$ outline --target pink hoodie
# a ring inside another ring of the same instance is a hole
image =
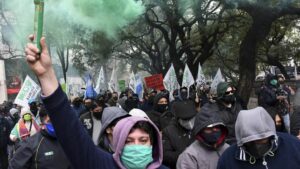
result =
[[[113,134],[113,147],[115,151],[113,155],[114,160],[121,169],[125,169],[120,159],[127,137],[128,136],[131,129],[134,125],[135,124],[140,121],[145,121],[150,123],[154,128],[156,132],[156,135],[157,141],[154,142],[153,149],[153,162],[146,168],[149,169],[155,169],[160,167],[162,163],[163,153],[162,144],[162,140],[161,135],[158,129],[152,121],[148,119],[142,117],[138,117],[133,116],[122,119],[118,122],[114,129]]]

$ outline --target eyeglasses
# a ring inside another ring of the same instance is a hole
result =
[[[226,90],[225,95],[234,94],[234,90],[229,90],[231,91],[227,91]]]

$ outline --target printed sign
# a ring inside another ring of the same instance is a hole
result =
[[[16,98],[14,102],[16,104],[20,105],[24,107],[28,107],[28,101],[31,99],[36,99],[41,90],[41,89],[38,84],[37,84],[28,76],[26,77],[21,89]]]

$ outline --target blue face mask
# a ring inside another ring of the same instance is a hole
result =
[[[46,126],[47,131],[49,135],[56,138],[56,134],[53,126],[52,123],[47,123]]]
[[[152,146],[142,145],[126,145],[123,149],[121,156],[121,160],[124,166],[128,169],[145,169],[149,163],[150,163],[153,161],[152,154]]]

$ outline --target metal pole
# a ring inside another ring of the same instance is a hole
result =
[[[5,67],[4,60],[0,60],[0,104],[4,102],[3,101],[7,100],[7,93],[6,80]]]

